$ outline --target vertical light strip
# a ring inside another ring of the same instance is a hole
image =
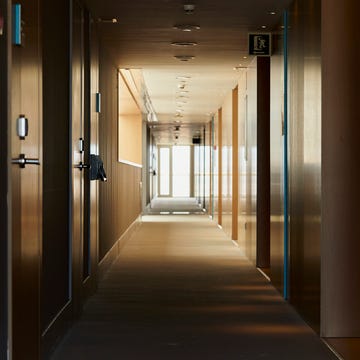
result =
[[[289,246],[288,221],[289,217],[288,200],[288,13],[286,10],[284,13],[284,35],[283,39],[284,57],[284,140],[283,138],[284,144],[284,276],[283,295],[285,300],[288,300],[289,294]]]

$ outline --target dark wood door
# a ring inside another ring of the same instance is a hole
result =
[[[21,44],[12,46],[12,62],[11,69],[12,97],[11,130],[11,155],[13,163],[11,169],[12,244],[12,345],[13,359],[38,359],[40,334],[39,325],[39,289],[41,249],[42,184],[41,180],[42,166],[37,163],[42,161],[42,109],[41,64],[39,17],[39,1],[35,0],[17,1],[21,8],[21,13],[22,35]],[[28,135],[22,138],[17,135],[17,119],[22,117],[28,119]],[[31,164],[25,163],[25,159],[34,159]]]
[[[1,171],[0,182],[0,320],[0,359],[6,359],[7,355],[8,333],[8,277],[9,273],[8,268],[9,264],[8,253],[8,202],[7,200],[9,183],[8,178],[9,171],[8,166],[8,150],[9,104],[8,100],[10,95],[8,90],[9,82],[9,59],[10,51],[9,47],[10,35],[10,29],[8,25],[3,27],[0,37],[0,129],[0,167]],[[8,18],[7,14],[9,9],[8,2],[4,0],[0,0],[0,16],[7,20]]]
[[[95,105],[98,88],[98,52],[96,35],[93,23],[88,12],[75,1],[73,5],[72,61],[72,76],[71,97],[72,119],[71,123],[72,133],[71,142],[72,162],[72,238],[73,260],[73,300],[75,313],[79,312],[83,302],[94,290],[96,285],[97,251],[97,230],[98,184],[89,180],[90,153],[98,154],[98,112]]]

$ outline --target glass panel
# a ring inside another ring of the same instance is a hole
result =
[[[173,149],[173,197],[190,197],[190,146],[174,146]]]
[[[159,193],[160,196],[170,196],[170,148],[166,147],[160,147],[160,161],[159,182],[160,186]]]

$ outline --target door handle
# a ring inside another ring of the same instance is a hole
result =
[[[21,154],[20,153],[19,158],[16,158],[12,159],[12,164],[18,164],[20,168],[25,168],[26,165],[40,165],[40,163],[39,159],[27,158],[26,159],[25,154]]]
[[[81,172],[84,169],[90,169],[91,165],[90,167],[90,164],[86,164],[81,162],[79,164],[74,166],[74,168],[78,168]]]

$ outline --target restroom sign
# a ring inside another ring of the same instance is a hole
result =
[[[259,33],[255,34],[249,34],[249,55],[264,56],[270,56],[271,54],[271,34],[269,33]]]

